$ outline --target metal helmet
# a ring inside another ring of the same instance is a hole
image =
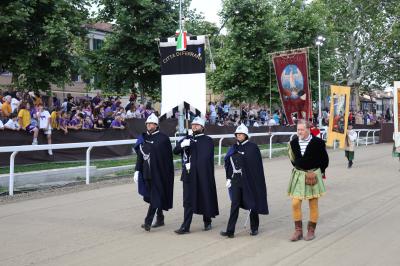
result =
[[[192,124],[196,124],[202,126],[204,129],[205,125],[205,120],[200,117],[196,117],[192,122]]]
[[[159,124],[159,120],[157,116],[153,113],[147,118],[147,119],[145,123],[145,124],[152,123],[159,125],[157,124]]]
[[[238,126],[234,134],[236,135],[237,134],[245,134],[248,138],[249,136],[249,132],[247,127],[243,124],[242,124]]]

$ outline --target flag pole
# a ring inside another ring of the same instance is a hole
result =
[[[179,27],[181,33],[182,31],[182,0],[180,0],[179,4],[180,4],[179,20]]]

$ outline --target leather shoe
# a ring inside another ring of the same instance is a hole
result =
[[[208,231],[212,229],[212,228],[211,224],[207,224],[206,226],[205,224],[203,231]]]
[[[220,235],[225,237],[232,238],[234,237],[234,233],[230,233],[225,231],[221,231],[220,234]]]
[[[146,224],[142,224],[141,227],[142,228],[147,231],[150,231],[151,227],[151,226]]]
[[[183,229],[185,228],[180,228],[174,231],[174,232],[179,235],[191,233],[189,232],[191,231],[187,230]]]
[[[155,221],[157,222],[153,224],[152,227],[153,228],[155,228],[160,227],[165,225],[164,221]]]
[[[250,234],[251,236],[255,236],[258,235],[258,230],[251,230]]]

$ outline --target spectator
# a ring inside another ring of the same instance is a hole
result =
[[[113,114],[114,113],[110,111],[110,113],[109,111],[104,119],[104,122],[105,128],[110,128],[113,121],[114,120],[112,116]]]
[[[12,112],[15,112],[13,111],[18,110],[19,104],[20,104],[21,94],[22,93],[18,92],[16,93],[16,97],[14,97],[11,99],[11,103],[10,103],[12,110]]]
[[[11,104],[12,97],[9,95],[8,95],[4,97],[4,101],[2,105],[2,113],[4,121],[7,121],[10,117],[12,113],[12,109]]]
[[[102,118],[99,118],[94,124],[94,129],[103,130],[105,129],[105,126]]]
[[[11,114],[9,119],[5,125],[3,126],[7,129],[15,131],[19,131],[20,129],[20,127],[17,121],[17,115],[15,114]]]
[[[210,122],[213,126],[215,124],[217,115],[216,108],[213,102],[211,102],[209,103],[210,113]]]
[[[64,134],[67,134],[68,132],[69,118],[68,120],[69,114],[67,112],[63,111],[62,110],[61,115],[60,120],[59,118],[58,128],[64,132]]]
[[[61,106],[61,110],[64,112],[67,112],[68,110],[67,111],[68,107],[67,108],[68,104],[68,101],[66,97],[64,100],[64,101]]]
[[[33,133],[33,140],[32,145],[36,145],[38,144],[37,139],[39,130],[33,122],[32,124],[31,114],[29,110],[30,110],[30,104],[27,102],[22,102],[19,108],[20,109],[18,113],[18,121],[20,128],[24,130],[29,133]]]
[[[278,125],[279,125],[280,119],[279,115],[279,111],[276,111],[273,116],[274,121],[275,119],[275,124]]]
[[[111,128],[116,129],[125,129],[125,128],[122,124],[122,120],[121,116],[116,116],[115,120],[113,120],[111,124]]]
[[[0,119],[0,130],[4,130],[4,125],[2,121]]]
[[[49,112],[43,108],[43,104],[39,103],[38,106],[38,111],[36,115],[37,118],[39,122],[39,127],[44,133],[46,135],[48,144],[52,144],[52,138],[51,140],[52,131],[51,122],[52,124],[51,117],[51,116]],[[53,155],[52,149],[50,149],[49,148],[48,153],[50,156]]]
[[[33,98],[34,96],[34,104],[35,106],[39,106],[40,103],[43,107],[43,102],[41,96],[39,92],[35,92]]]
[[[132,104],[126,114],[126,118],[128,119],[132,118],[136,118],[136,106],[133,104]]]
[[[57,98],[57,94],[54,93],[52,99],[52,103],[54,108],[60,108],[61,106],[60,100]]]
[[[277,125],[276,121],[272,116],[268,122],[268,126],[273,126]]]
[[[93,123],[90,117],[91,116],[86,116],[84,120],[83,121],[82,129],[86,130],[94,128],[93,127]]]
[[[59,124],[61,116],[61,114],[60,107],[56,107],[51,114],[51,125],[52,129],[59,129]]]
[[[83,115],[82,113],[79,113],[74,116],[74,118],[69,122],[68,129],[70,129],[77,130],[82,129],[84,116]]]

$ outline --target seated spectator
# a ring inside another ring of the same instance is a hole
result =
[[[52,130],[51,123],[52,125],[51,116],[49,112],[43,108],[43,104],[39,103],[38,106],[38,111],[36,117],[38,118],[39,122],[39,129],[43,131],[46,136],[48,144],[52,144],[52,140],[51,138],[52,132]],[[53,153],[51,149],[49,149],[48,152],[49,155],[53,155]]]
[[[126,119],[134,118],[138,118],[136,116],[136,107],[133,103],[131,106],[130,104],[130,109],[127,111],[126,115]]]
[[[17,121],[17,115],[15,114],[11,114],[9,119],[5,125],[3,126],[7,129],[11,130],[18,131],[20,130],[20,126]]]
[[[86,130],[94,128],[93,127],[93,123],[91,118],[89,117],[91,116],[86,116],[86,117],[83,122],[82,129]]]
[[[277,125],[276,121],[272,116],[268,122],[268,126],[273,126]]]
[[[11,104],[12,97],[9,95],[8,95],[4,97],[4,101],[1,108],[2,112],[3,119],[4,121],[8,121],[12,113],[12,109]]]
[[[84,116],[83,115],[82,113],[77,113],[79,114],[75,115],[73,119],[69,122],[68,129],[70,129],[77,130],[82,129]]]
[[[29,133],[33,133],[33,140],[32,145],[36,145],[38,144],[37,139],[39,131],[39,130],[36,125],[36,124],[32,123],[35,121],[31,119],[30,104],[27,102],[22,102],[20,105],[18,115],[18,121],[20,128],[24,130]]]
[[[112,123],[114,119],[113,118],[113,112],[108,112],[107,114],[106,112],[106,116],[103,120],[105,127],[106,128],[110,128]]]
[[[105,129],[105,126],[102,118],[98,118],[96,122],[94,124],[94,129],[103,130]]]
[[[116,116],[114,121],[112,121],[111,126],[111,128],[116,129],[125,129],[125,128],[122,124],[122,117],[120,116]]]
[[[63,131],[65,135],[66,134],[68,133],[69,118],[68,120],[69,114],[67,112],[63,111],[62,110],[59,120],[58,125],[58,129]]]
[[[60,107],[56,107],[51,114],[51,126],[53,129],[57,129],[58,131],[59,127],[59,124],[61,116],[61,114]]]

